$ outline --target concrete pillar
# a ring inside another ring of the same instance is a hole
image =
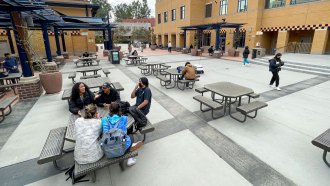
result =
[[[285,48],[288,44],[289,36],[289,32],[287,31],[279,31],[278,33],[277,42],[276,49],[277,47],[276,53],[281,53],[285,52]]]
[[[215,49],[218,50],[219,48],[219,37],[220,35],[219,34],[220,30],[218,29],[216,29],[216,38]]]
[[[36,97],[40,97],[43,91],[43,89],[39,78],[35,76],[32,76],[28,77],[22,77],[19,82],[19,85],[17,86],[19,98],[22,100],[31,98]]]
[[[311,54],[324,54],[325,52],[326,47],[329,35],[329,31],[326,29],[316,29],[315,31],[312,45]]]
[[[183,48],[188,48],[186,46],[187,32],[188,31],[184,30],[184,44]]]

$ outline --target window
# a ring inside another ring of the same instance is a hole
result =
[[[185,6],[181,6],[180,9],[180,19],[185,19]]]
[[[161,22],[161,14],[158,14],[158,24],[162,23]]]
[[[203,36],[203,46],[210,46],[211,37],[211,33],[204,33]]]
[[[285,6],[285,0],[266,0],[266,3],[265,8],[268,9],[274,8],[281,7]]]
[[[248,3],[247,5],[248,1],[247,3],[248,0],[238,0],[238,12],[243,12],[247,11],[247,7]]]
[[[291,0],[291,5],[296,4],[306,3],[311,2],[318,1],[320,0]]]
[[[165,23],[168,22],[168,12],[166,12],[168,11],[164,12],[164,21]]]
[[[171,13],[172,19],[172,21],[175,21],[176,19],[176,9],[172,9]]]
[[[245,42],[246,32],[242,32],[240,31],[237,37],[237,39],[235,39],[236,34],[234,34],[234,39],[232,40],[237,42],[235,43],[234,41],[234,48],[236,43],[237,45],[237,47],[243,47],[245,46]]]
[[[212,16],[212,4],[210,3],[211,4],[206,4],[205,9],[205,17],[207,18]]]
[[[227,14],[228,4],[228,0],[221,0],[220,3],[220,15],[226,15]]]

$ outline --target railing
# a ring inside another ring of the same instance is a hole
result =
[[[309,54],[311,51],[312,43],[301,43],[295,42],[291,42],[289,43],[288,44],[288,45],[282,47],[276,48],[274,49],[274,53],[277,53],[275,52],[281,49],[284,49],[282,50],[288,53],[302,53]]]

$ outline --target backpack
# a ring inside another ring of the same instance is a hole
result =
[[[147,125],[147,120],[146,116],[142,113],[143,112],[136,107],[138,106],[133,106],[129,108],[129,113],[131,114],[135,121],[135,128],[138,130]]]
[[[126,101],[121,101],[119,102],[120,108],[120,110],[123,115],[127,115],[129,113],[130,103]]]
[[[72,181],[72,185],[73,184],[81,182],[87,182],[90,180],[80,180],[86,176],[87,175],[83,175],[79,177],[75,178],[74,174],[75,164],[69,168],[65,173],[65,175],[69,175],[68,176],[66,179],[67,182],[71,177]]]
[[[122,130],[118,128],[117,128],[120,122],[120,120],[118,121],[117,122],[113,128],[111,128],[111,125],[108,119],[109,118],[106,118],[108,125],[109,123],[110,130],[107,132],[103,133],[103,135],[101,141],[101,146],[103,150],[106,157],[110,159],[113,158],[119,157],[125,154],[126,150],[126,133]]]

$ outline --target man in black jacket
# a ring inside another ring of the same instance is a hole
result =
[[[120,100],[120,96],[116,90],[109,85],[111,84],[107,82],[103,84],[102,88],[102,92],[97,96],[95,97],[97,106],[102,107],[107,107],[111,104],[110,103],[115,101],[119,102]]]
[[[281,66],[285,65],[284,64],[281,59],[282,54],[281,53],[277,53],[274,58],[270,59],[269,62],[269,71],[272,72],[272,77],[269,84],[270,87],[275,89],[279,91],[281,90],[279,86],[280,77],[279,76],[279,71],[281,71]],[[275,87],[273,87],[274,82],[276,82]]]

